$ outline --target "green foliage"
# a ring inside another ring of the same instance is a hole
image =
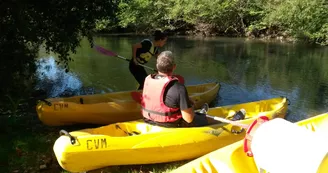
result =
[[[104,20],[97,20],[96,23],[96,30],[98,31],[109,30],[113,30],[111,29],[115,28],[116,25],[110,20],[102,19]]]
[[[67,64],[70,59],[69,54],[74,53],[80,42],[83,37],[87,37],[92,44],[92,33],[94,32],[96,20],[109,19],[113,14],[116,7],[117,0],[82,0],[76,1],[64,0],[32,1],[17,0],[17,1],[6,0],[1,3],[0,10],[0,44],[1,66],[0,70],[2,82],[2,86],[0,92],[1,95],[8,94],[12,96],[18,90],[25,89],[24,84],[32,81],[35,68],[34,60],[37,56],[38,50],[40,46],[44,46],[47,51],[58,54],[59,62],[63,62],[63,65],[68,68]],[[22,88],[14,88],[18,86]]]
[[[122,27],[133,27],[138,31],[148,31],[157,28],[174,30],[183,29],[188,30],[191,24],[193,30],[209,30],[221,35],[247,35],[248,31],[253,32],[254,35],[259,36],[259,33],[266,34],[270,34],[290,36],[313,43],[327,45],[327,37],[328,13],[327,2],[324,0],[230,0],[200,0],[196,1],[192,0],[133,0],[129,1],[120,2],[118,6],[118,24]]]
[[[188,26],[188,24],[198,25],[201,24],[208,24],[218,32],[227,33],[227,31],[237,34],[243,34],[245,27],[246,29],[247,24],[253,22],[261,13],[257,11],[257,4],[249,1],[239,0],[232,1],[230,0],[201,0],[197,1],[187,0],[167,0],[163,1],[141,0],[133,0],[128,2],[120,3],[119,8],[118,17],[120,26],[125,27],[132,25],[133,26],[140,30],[148,30],[154,28],[173,29],[178,29],[182,27]]]
[[[277,26],[290,33],[296,38],[307,40],[310,42],[314,42],[323,44],[327,44],[328,38],[327,25],[328,27],[328,5],[322,0],[291,0],[287,1],[281,0],[276,2],[275,6],[268,6],[267,10],[269,13],[264,17],[262,21],[268,26]]]
[[[125,2],[121,2],[118,7],[119,7],[119,12],[117,13],[119,21],[119,25],[123,27],[128,27],[128,26],[136,28],[136,30],[143,30],[147,31],[152,30],[155,28],[172,29],[174,28],[174,23],[168,14],[169,8],[173,5],[174,1],[172,0],[157,1],[147,0],[132,0]]]

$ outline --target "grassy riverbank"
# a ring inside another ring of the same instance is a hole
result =
[[[14,116],[8,115],[4,115],[0,117],[1,132],[0,155],[0,172],[21,173],[34,173],[38,172],[49,173],[68,172],[61,168],[56,159],[52,148],[55,141],[59,136],[59,130],[64,129],[70,131],[89,127],[91,126],[83,126],[79,125],[67,127],[48,127],[40,122],[35,112],[29,112],[27,113],[22,113],[19,115]],[[122,173],[126,172],[135,173],[156,173],[169,172],[179,166],[187,162],[188,161],[179,161],[181,162],[166,163],[162,164],[142,165],[120,166],[114,166],[88,172],[92,173]]]

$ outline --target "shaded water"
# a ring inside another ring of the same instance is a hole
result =
[[[185,77],[186,84],[190,85],[216,81],[221,82],[221,89],[214,105],[219,106],[259,100],[282,96],[286,96],[291,102],[286,119],[294,122],[328,111],[328,68],[328,47],[312,47],[300,44],[265,43],[260,41],[249,41],[245,39],[225,38],[214,38],[208,39],[198,38],[175,37],[169,39],[167,43],[161,50],[171,50],[175,55],[177,63],[176,73]],[[63,69],[56,66],[53,58],[41,53],[40,57],[44,58],[40,64],[39,69],[40,79],[39,88],[46,88],[50,93],[49,97],[56,97],[66,91],[74,91],[73,95],[112,92],[136,89],[137,83],[128,70],[128,62],[114,57],[105,56],[93,50],[85,39],[75,55],[73,55],[74,62],[70,62],[70,72],[66,74]],[[143,39],[142,37],[120,36],[97,36],[94,43],[114,51],[127,58],[131,58],[131,45]],[[146,65],[154,67],[155,59],[153,59]]]

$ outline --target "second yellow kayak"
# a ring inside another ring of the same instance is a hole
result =
[[[172,173],[222,173],[220,172],[227,173],[257,173],[259,172],[253,157],[249,157],[245,154],[244,149],[244,144],[242,140],[235,143],[207,154],[182,166],[171,172]],[[326,113],[297,122],[296,124],[312,131],[318,131],[322,132],[326,134],[328,133],[328,114]],[[306,157],[300,152],[298,157]],[[276,152],[279,152],[278,148]]]
[[[245,135],[245,132],[238,133],[234,133],[234,130],[238,131],[238,128],[229,124],[217,122],[215,124],[203,127],[183,128],[168,128],[150,125],[141,121],[131,121],[129,122],[117,123],[97,128],[87,129],[65,133],[56,140],[53,149],[57,159],[62,168],[72,172],[79,172],[86,171],[108,166],[115,165],[147,164],[169,162],[196,158],[237,141],[242,139]],[[288,107],[287,99],[283,97],[279,97],[271,99],[226,106],[213,108],[209,109],[208,114],[211,115],[228,119],[230,112],[235,112],[243,108],[246,110],[246,118],[237,122],[245,124],[249,124],[261,115],[266,116],[270,119],[279,117],[284,118]]]
[[[49,104],[43,101],[39,102],[36,107],[37,113],[40,120],[45,124],[51,126],[69,125],[81,123],[106,125],[112,123],[136,120],[142,118],[140,104],[132,97],[132,93],[136,92],[140,93],[142,91],[123,91],[125,92],[120,92],[101,94],[76,96],[67,98],[54,98],[46,99]],[[195,109],[199,109],[203,104],[212,102],[216,97],[220,88],[220,83],[206,83],[204,84],[192,85],[186,87],[191,98],[195,103]]]

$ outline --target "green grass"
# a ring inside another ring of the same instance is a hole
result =
[[[56,173],[70,173],[61,168],[58,163],[53,152],[53,145],[55,141],[59,136],[59,132],[62,128],[68,131],[76,130],[87,127],[83,126],[55,127],[49,127],[41,123],[38,119],[36,113],[27,113],[21,116],[0,116],[0,173],[12,172],[16,172],[20,173],[29,172]],[[113,166],[87,172],[90,173],[156,173],[166,173],[171,171],[187,162],[188,161],[181,161],[179,162],[157,164],[141,165],[117,166]],[[46,165],[47,169],[40,170],[40,165]]]

